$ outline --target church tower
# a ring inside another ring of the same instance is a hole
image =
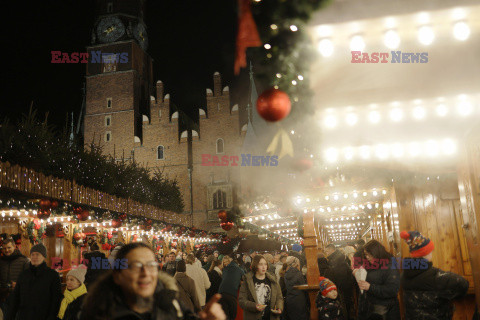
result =
[[[84,141],[86,145],[94,144],[102,146],[104,154],[108,154],[118,160],[122,158],[129,159],[133,157],[135,147],[141,145],[143,137],[142,130],[142,123],[144,118],[150,118],[150,97],[153,92],[152,67],[152,59],[146,52],[148,45],[148,38],[143,18],[145,5],[145,0],[96,0],[96,18],[92,32],[91,45],[86,49],[89,55],[86,74],[86,105]]]

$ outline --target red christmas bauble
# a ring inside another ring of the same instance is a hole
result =
[[[122,220],[118,219],[114,219],[113,221],[112,219],[112,227],[115,228],[120,228],[122,225]]]
[[[77,241],[81,239],[81,233],[75,233],[73,236],[76,241],[77,239]]]
[[[85,239],[86,238],[86,234],[84,233],[80,233],[81,239]]]
[[[265,91],[258,97],[257,104],[257,111],[261,117],[267,121],[273,122],[278,121],[286,117],[290,113],[291,109],[291,103],[288,95],[284,92],[274,88],[272,88]]]
[[[224,210],[220,210],[218,213],[218,218],[223,222],[227,222],[227,212]]]
[[[54,209],[58,208],[59,203],[57,202],[59,201],[53,200],[51,203],[51,208]]]
[[[49,210],[43,209],[38,212],[37,217],[41,219],[48,219],[50,217],[51,211]]]
[[[89,215],[89,211],[87,210],[82,210],[78,215],[77,213],[77,217],[79,221],[86,221],[88,219]]]
[[[107,234],[107,238],[110,240],[113,236],[111,232],[108,232]]]
[[[119,216],[119,219],[123,221],[124,220],[128,217],[127,216],[126,214],[123,214]]]
[[[221,226],[223,230],[227,231],[231,230],[234,225],[234,223],[232,222],[223,222],[225,223],[221,223]]]
[[[33,220],[34,226],[34,228],[35,230],[39,230],[41,226],[41,222],[37,219],[35,219]]]
[[[51,201],[47,199],[42,199],[40,202],[40,206],[42,209],[46,209],[50,208],[51,204]]]

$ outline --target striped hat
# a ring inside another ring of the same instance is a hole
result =
[[[417,231],[402,231],[400,235],[402,239],[404,239],[408,245],[410,253],[412,257],[424,257],[430,253],[434,250],[434,246],[433,242],[429,239],[425,237]]]
[[[330,280],[324,277],[320,277],[319,279],[320,281],[319,285],[320,291],[323,296],[326,296],[329,292],[333,290],[337,290],[337,288],[334,283]]]

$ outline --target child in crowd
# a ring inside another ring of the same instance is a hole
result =
[[[316,306],[318,310],[318,319],[321,320],[329,319],[332,320],[342,320],[344,319],[341,305],[338,296],[337,288],[333,282],[328,279],[324,277],[319,277],[320,282],[319,284],[320,290],[316,298]]]

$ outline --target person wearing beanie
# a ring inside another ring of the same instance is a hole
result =
[[[87,270],[86,266],[81,264],[76,267],[71,269],[67,274],[66,279],[66,288],[64,292],[64,297],[60,305],[60,309],[58,313],[58,318],[64,320],[78,320],[78,314],[80,311],[83,300],[87,293],[87,289],[84,283]]]
[[[404,271],[401,276],[401,283],[403,288],[406,318],[410,320],[423,319],[434,319],[443,320],[452,319],[454,309],[452,301],[463,296],[467,293],[469,285],[468,281],[461,276],[451,272],[443,271],[437,268],[433,267],[432,261],[434,246],[432,241],[417,231],[402,231],[400,235],[406,242],[409,247],[409,251],[412,258],[404,259],[403,264]]]
[[[104,267],[103,260],[108,260],[103,252],[99,251],[99,247],[97,243],[93,242],[90,246],[90,252],[84,254],[84,258],[88,261],[87,264],[87,272],[85,278],[85,284],[88,290],[89,286],[94,283],[98,277],[109,270],[103,269]]]
[[[320,289],[317,295],[316,300],[316,305],[318,312],[318,319],[320,320],[329,319],[344,320],[344,312],[340,303],[337,288],[333,282],[328,279],[324,277],[320,277],[319,287]]]
[[[9,296],[7,311],[4,320],[11,320],[17,319],[28,320],[35,320],[39,319],[52,320],[56,319],[58,313],[61,297],[61,285],[60,278],[57,272],[46,265],[45,260],[47,257],[47,249],[42,243],[32,246],[30,253],[30,260],[29,267],[21,273],[19,277],[13,293]]]

